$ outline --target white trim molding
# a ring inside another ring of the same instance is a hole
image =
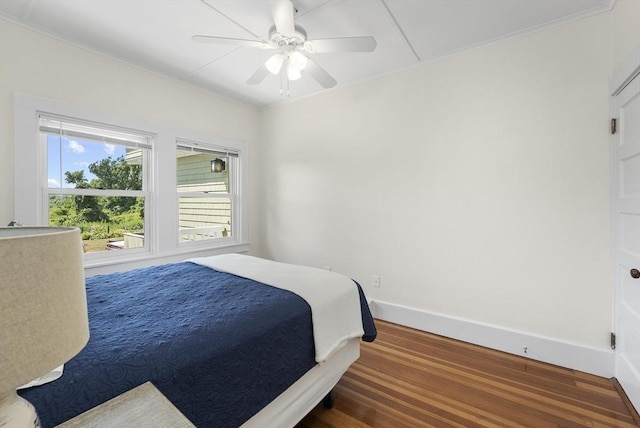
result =
[[[526,332],[478,322],[472,320],[454,317],[410,307],[373,299],[371,303],[371,310],[375,318],[451,338],[543,362],[608,378],[614,376],[614,355],[612,350],[596,348],[568,342],[553,338],[541,336]]]

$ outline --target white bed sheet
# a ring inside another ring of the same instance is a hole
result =
[[[224,254],[224,255],[196,258],[187,261],[253,280],[295,293],[306,301],[311,308],[315,349],[317,362],[323,362],[347,340],[356,337],[361,338],[364,333],[361,314],[359,292],[353,280],[345,275],[321,269],[273,261],[241,254]]]

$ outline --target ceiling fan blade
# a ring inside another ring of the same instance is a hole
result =
[[[272,14],[277,32],[288,37],[292,37],[295,35],[294,20],[294,8],[292,2],[289,0],[274,0],[270,2]]]
[[[254,40],[231,38],[213,36],[201,35],[195,35],[191,37],[193,41],[204,43],[209,43],[231,45],[249,47],[259,48],[264,49],[271,49],[272,47],[269,43],[262,41],[258,40]]]
[[[375,38],[370,36],[365,36],[363,37],[331,38],[327,39],[319,39],[307,41],[304,45],[305,51],[312,53],[339,52],[373,52],[377,45]]]
[[[263,63],[259,69],[248,79],[246,83],[250,85],[256,85],[262,82],[270,73],[269,71]]]
[[[327,89],[334,87],[338,82],[314,61],[309,57],[306,66],[304,70],[306,74],[307,73],[319,83],[322,87]]]

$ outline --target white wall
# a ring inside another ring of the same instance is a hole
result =
[[[268,109],[261,116],[262,199],[264,213],[258,241],[262,255],[282,261],[333,268],[360,281],[369,298],[600,349],[607,349],[612,323],[611,245],[609,201],[608,79],[615,63],[640,41],[640,1],[618,1],[614,11],[506,41],[394,74]],[[381,275],[381,288],[371,288],[371,275]]]
[[[99,111],[137,119],[147,122],[171,125],[196,133],[248,142],[250,147],[258,140],[258,111],[254,108],[202,90],[178,81],[164,77],[96,53],[65,43],[31,30],[0,20],[0,225],[5,225],[14,217],[13,170],[13,92],[20,92],[68,103]]]

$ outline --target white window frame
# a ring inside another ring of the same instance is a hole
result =
[[[102,112],[79,106],[21,93],[14,93],[14,219],[26,225],[43,225],[48,216],[49,205],[44,196],[47,179],[45,173],[47,169],[46,146],[40,142],[39,112],[95,123],[111,124],[123,129],[137,130],[155,136],[150,159],[145,216],[145,241],[148,237],[148,250],[143,252],[119,251],[100,252],[85,258],[85,268],[94,268],[91,272],[99,273],[111,271],[113,265],[126,265],[126,269],[153,264],[173,262],[195,257],[232,252],[245,252],[249,250],[248,190],[248,146],[245,142],[193,132],[170,125],[154,123],[126,116]],[[237,178],[234,183],[237,187],[235,229],[230,240],[212,239],[192,245],[180,245],[176,239],[178,228],[176,188],[176,143],[178,141],[204,141],[215,147],[223,147],[238,152]]]
[[[53,195],[88,196],[111,196],[144,197],[145,205],[144,230],[151,229],[152,225],[151,220],[153,216],[148,215],[151,210],[151,187],[150,178],[152,174],[152,165],[150,161],[153,152],[154,134],[136,130],[126,129],[110,124],[83,121],[75,118],[71,118],[39,111],[38,119],[43,118],[62,121],[70,124],[85,125],[107,132],[111,130],[118,132],[124,132],[141,137],[147,143],[135,144],[126,144],[130,147],[136,147],[142,150],[142,190],[91,189],[64,188],[60,182],[60,188],[52,188],[48,186],[48,174],[43,175],[42,190],[42,211],[40,215],[39,224],[49,224],[49,197]],[[145,254],[150,254],[153,237],[145,233],[144,243],[143,247],[119,250],[84,253],[84,259],[88,262],[109,259],[122,259],[122,251],[127,251],[126,256]],[[55,132],[43,132],[39,125],[41,150],[43,160],[42,171],[48,171],[48,152],[46,135],[55,135]],[[84,138],[92,138],[94,135],[88,135]]]

